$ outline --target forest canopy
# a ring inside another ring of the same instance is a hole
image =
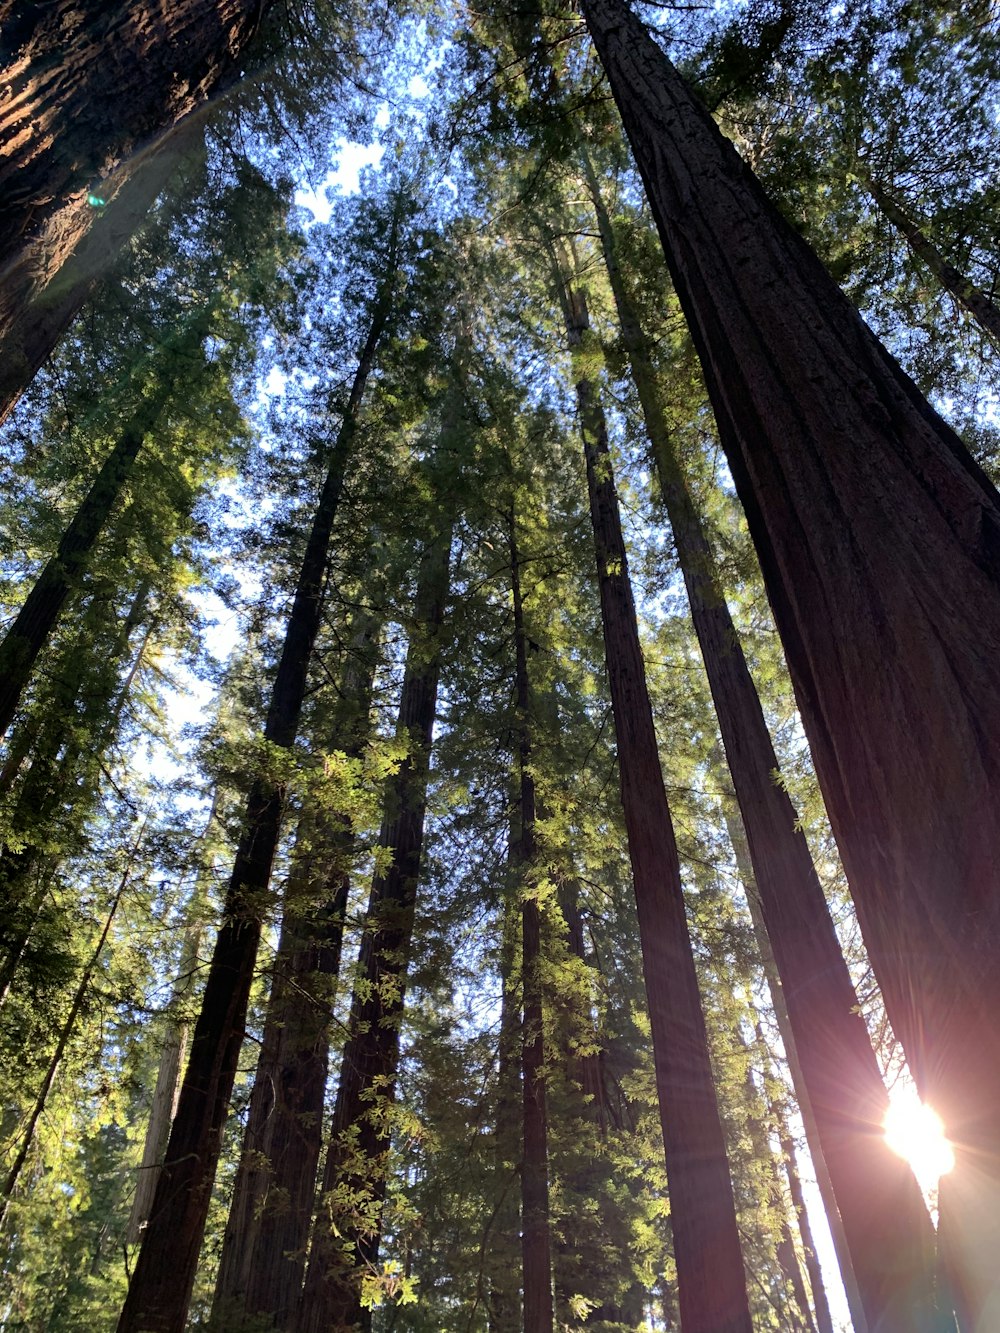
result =
[[[354,0],[10,0],[0,9],[0,1329],[13,1333],[658,1333],[990,1333],[1000,1325],[1000,715],[1000,227],[1000,16],[987,0],[745,0],[706,5],[540,0],[532,7]]]

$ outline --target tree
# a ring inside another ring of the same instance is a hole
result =
[[[687,1333],[749,1330],[751,1325],[733,1197],[683,899],[679,865],[648,696],[603,414],[586,360],[589,323],[584,294],[575,286],[564,261],[558,274],[583,435],[597,559],[608,671],[619,750],[619,774],[633,871],[673,1221],[681,1315]]]
[[[233,1085],[271,873],[281,829],[285,782],[280,770],[257,777],[250,789],[241,837],[184,1082],[148,1226],[119,1325],[119,1333],[153,1329],[180,1330],[185,1321],[221,1143],[221,1133]],[[365,391],[392,310],[400,253],[404,198],[397,192],[391,210],[386,259],[340,430],[330,449],[328,469],[310,529],[262,736],[266,746],[287,752],[295,740],[314,645],[322,613],[324,578],[332,533]]]
[[[959,442],[887,356],[808,248],[777,215],[745,167],[629,9],[610,0],[586,0],[584,12],[636,154],[677,291],[699,353],[719,429],[749,522],[866,942],[889,1014],[923,1094],[941,1113],[957,1149],[957,1169],[942,1190],[941,1237],[957,1302],[970,1325],[986,1316],[995,1282],[989,1258],[1000,1190],[1000,1057],[992,1018],[1000,912],[991,889],[997,831],[992,819],[998,756],[986,720],[997,711],[990,661],[1000,638],[997,543],[1000,499]]]

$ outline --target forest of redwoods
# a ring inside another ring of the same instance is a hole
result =
[[[990,0],[677,0],[448,4],[441,0],[0,0],[0,1329],[5,1333],[661,1333],[997,1333],[1000,1323],[1000,597],[1000,14]]]

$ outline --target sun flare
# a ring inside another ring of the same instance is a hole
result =
[[[924,1192],[936,1189],[939,1179],[953,1168],[955,1159],[953,1149],[946,1136],[941,1118],[932,1108],[922,1103],[913,1084],[902,1086],[897,1084],[890,1094],[890,1105],[884,1121],[885,1138],[890,1147],[908,1162]]]

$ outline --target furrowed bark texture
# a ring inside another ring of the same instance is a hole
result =
[[[682,1325],[686,1333],[750,1333],[751,1323],[730,1178],[681,887],[680,869],[648,693],[603,413],[594,384],[584,374],[575,384],[584,445],[599,578],[606,657],[618,749],[620,780],[636,899],[670,1199]],[[583,296],[567,283],[563,272],[561,288],[570,351],[580,348],[590,327]]]
[[[946,259],[937,247],[926,237],[918,224],[889,193],[870,177],[864,177],[864,183],[879,209],[903,237],[913,252],[926,266],[942,286],[979,324],[1000,347],[1000,308],[979,288]]]
[[[583,9],[621,112],[659,227],[672,277],[699,353],[729,462],[747,516],[866,944],[892,1022],[922,1093],[943,1117],[958,1160],[941,1196],[941,1239],[965,1324],[985,1331],[1000,1319],[996,1253],[1000,1252],[1000,957],[1000,739],[996,662],[1000,646],[1000,499],[949,428],[936,416],[873,336],[805,243],[777,216],[751,174],[627,7],[615,0],[583,0]]]
[[[612,227],[592,178],[598,222],[621,329],[643,415],[741,814],[755,883],[823,1153],[833,1185],[866,1318],[873,1329],[889,1318],[911,1329],[935,1327],[935,1237],[921,1193],[908,1164],[890,1150],[880,1131],[888,1106],[887,1094],[824,894],[794,808],[778,777],[779,767],[759,699],[719,581],[711,546],[693,501],[667,425],[650,349],[617,264]]]
[[[138,0],[52,0],[44,5],[23,6],[27,13],[4,24],[0,51],[0,338],[19,322],[27,306],[47,287],[93,225],[97,211],[87,196],[106,201],[173,127],[240,75],[245,52],[273,0]]]
[[[118,1327],[118,1333],[183,1333],[241,1045],[273,861],[280,836],[284,799],[282,784],[261,776],[252,783],[234,865],[179,1102],[151,1214]],[[295,740],[314,644],[321,624],[324,582],[332,532],[354,439],[361,400],[389,314],[387,294],[376,306],[307,542],[265,724],[264,740],[287,750]]]
[[[393,1101],[423,837],[431,747],[436,710],[445,604],[448,596],[451,528],[432,541],[423,558],[397,723],[397,736],[408,739],[410,752],[386,787],[385,812],[378,845],[393,852],[388,870],[373,879],[358,965],[358,972],[322,1184],[324,1199],[315,1222],[296,1333],[351,1333],[370,1324],[361,1302],[363,1275],[376,1271],[390,1137],[387,1109]]]
[[[125,246],[141,225],[157,197],[166,189],[172,172],[203,135],[202,119],[196,116],[169,136],[158,150],[142,161],[102,212],[51,281],[11,322],[0,338],[0,425],[4,422],[40,368],[45,363],[82,308],[111,271]]]
[[[515,643],[515,688],[518,736],[518,804],[517,837],[511,848],[511,863],[520,876],[522,892],[522,978],[523,1012],[521,1055],[523,1110],[522,1209],[523,1333],[553,1333],[552,1270],[548,1179],[546,1091],[544,1077],[544,1024],[541,967],[541,922],[538,904],[527,882],[537,859],[535,783],[531,767],[531,703],[520,567],[513,511],[509,529],[510,565]]]
[[[294,1318],[302,1284],[323,1134],[323,1115],[332,1015],[350,883],[349,866],[354,841],[349,822],[326,813],[303,818],[286,894],[285,909],[260,1057],[257,1065],[239,1168],[225,1234],[213,1306],[214,1322],[234,1332],[246,1322],[258,1330],[267,1316],[276,1328],[287,1328]],[[352,637],[352,655],[339,683],[344,703],[331,745],[358,759],[370,732],[370,709],[378,626],[375,616],[363,616],[361,628]]]

